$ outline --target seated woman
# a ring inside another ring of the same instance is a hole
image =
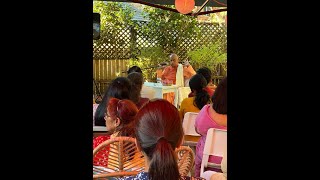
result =
[[[145,98],[152,99],[155,95],[155,90],[153,88],[146,86],[142,83],[142,87],[140,91],[140,97]],[[133,66],[129,68],[127,72],[128,76],[131,73],[135,72],[140,73],[141,73],[142,77],[143,75],[141,68],[138,66]]]
[[[119,179],[132,180],[146,180],[150,179],[155,180],[164,180],[162,179],[171,180],[190,179],[192,177],[180,176],[177,161],[177,156],[174,150],[181,145],[183,137],[183,131],[178,110],[172,104],[165,100],[161,99],[156,99],[148,102],[140,109],[135,119],[135,131],[138,150],[141,150],[145,157],[146,167],[145,171],[139,173],[135,176],[131,176]],[[201,178],[192,178],[195,179],[203,179]]]
[[[181,106],[179,111],[181,119],[183,121],[185,113],[190,112],[194,112],[198,113],[205,105],[211,102],[209,94],[203,89],[207,86],[207,82],[206,79],[202,76],[203,75],[197,74],[191,77],[189,84],[191,91],[195,96],[193,97],[186,98],[182,101]],[[198,142],[199,138],[199,136],[192,136],[186,135],[184,138],[185,141],[189,141]]]
[[[104,119],[106,124],[106,128],[108,135],[106,136],[97,136],[93,141],[93,149],[97,147],[98,145],[107,140],[114,137],[123,136],[134,137],[134,131],[133,126],[134,118],[138,111],[138,109],[134,103],[132,101],[128,100],[120,100],[116,98],[111,98],[108,104]],[[107,164],[95,164],[98,165],[107,166]],[[108,157],[108,155],[104,155],[102,156]]]
[[[127,99],[131,100],[130,95],[132,85],[129,79],[125,77],[118,77],[114,79],[108,87],[103,96],[102,100],[100,104],[95,104],[93,105],[94,123],[93,125],[98,126],[106,126],[104,116],[105,118],[106,109],[110,98],[115,97],[113,98],[123,99]]]
[[[133,66],[129,68],[127,72],[127,74],[129,74],[133,72],[137,72],[142,74],[142,71],[140,67],[138,66]]]
[[[211,99],[212,104],[206,105],[202,108],[197,117],[195,121],[195,126],[196,130],[201,136],[197,144],[196,150],[195,163],[195,176],[200,176],[200,171],[202,158],[203,154],[204,146],[206,139],[207,132],[209,128],[227,129],[227,77],[220,82],[215,91]],[[209,162],[217,163],[217,164],[221,163],[222,157],[210,156],[209,158]],[[212,169],[215,171],[221,171],[218,169]]]
[[[207,82],[206,80],[202,75],[198,74],[196,74],[190,79],[189,84],[191,91],[194,95],[193,97],[186,98],[182,101],[181,106],[179,111],[181,119],[183,120],[185,112],[198,112],[207,104],[211,102],[209,94],[203,89],[207,86]]]
[[[133,102],[137,105],[137,106],[139,110],[145,103],[149,101],[149,98],[142,98],[141,96],[141,92],[144,80],[142,74],[137,72],[133,72],[129,74],[128,74],[127,78],[132,82],[132,89],[130,93],[131,98]]]
[[[212,97],[215,89],[216,87],[212,82],[212,73],[210,69],[206,67],[201,67],[203,68],[199,68],[196,72],[198,74],[199,74],[203,75],[207,82],[207,84],[205,88],[203,89],[208,92],[209,96]],[[195,96],[194,95],[192,91],[188,96],[191,97]]]

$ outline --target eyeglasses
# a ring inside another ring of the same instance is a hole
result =
[[[107,121],[107,118],[110,117],[112,116],[110,116],[106,113],[105,112],[104,120]]]

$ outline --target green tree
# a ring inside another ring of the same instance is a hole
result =
[[[183,15],[182,14],[151,7],[146,6],[144,9],[144,17],[148,19],[149,21],[145,27],[144,25],[141,30],[146,37],[152,37],[157,44],[162,48],[164,52],[168,54],[172,52],[176,52],[180,50],[180,45],[183,39],[189,38],[193,36],[196,36],[198,31],[197,22],[196,18],[194,17]],[[174,6],[167,6],[172,8]]]
[[[122,46],[126,45],[126,43],[123,39],[118,37],[116,33],[124,27],[133,26],[134,22],[132,21],[133,13],[133,12],[130,7],[120,3],[116,2],[114,2],[94,1],[93,4],[93,12],[100,13],[101,29],[101,39],[99,40],[94,40],[95,45],[99,46],[103,43],[104,47],[108,44],[113,45],[118,44]],[[108,41],[103,41],[105,39]]]
[[[148,67],[157,66],[159,63],[167,61],[170,53],[176,52],[188,51],[182,45],[182,41],[188,38],[197,36],[199,32],[199,28],[197,26],[197,21],[195,17],[188,16],[173,12],[147,6],[144,6],[143,11],[143,17],[147,19],[147,22],[139,25],[135,23],[135,29],[140,31],[143,37],[145,43],[150,45],[146,47],[141,47],[140,53],[136,57],[136,59],[130,59],[129,66],[137,65],[143,69]],[[155,69],[147,69],[143,71],[145,79],[151,81],[155,81],[156,78]],[[166,6],[171,8],[174,6]]]
[[[227,54],[226,50],[223,46],[223,44],[219,41],[214,42],[216,43],[210,43],[209,45],[205,46],[205,45],[200,48],[193,50],[188,52],[188,55],[191,59],[195,66],[200,67],[207,67],[212,70],[214,76],[218,76],[221,75],[220,68],[221,66],[225,72],[227,69]]]
[[[133,25],[132,16],[133,18],[133,12],[129,6],[124,5],[117,2],[93,1],[93,12],[100,13],[101,17],[101,29],[102,31],[107,29],[114,28],[120,28],[124,25]]]
[[[141,53],[138,57],[137,59],[130,59],[128,65],[128,67],[134,66],[134,65],[138,66],[144,70],[142,70],[143,72],[144,78],[149,81],[156,81],[156,75],[155,70],[156,68],[160,63],[168,60],[168,58],[167,54],[163,52],[163,49],[158,46],[159,47],[150,47],[144,48],[140,51]],[[150,68],[150,67],[154,67],[155,68]]]
[[[221,12],[209,14],[210,20],[210,22],[215,23],[219,23],[221,25],[225,25],[225,19],[227,15],[227,11],[222,11],[224,12]],[[212,7],[212,10],[224,9],[226,7]]]

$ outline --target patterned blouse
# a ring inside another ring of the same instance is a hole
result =
[[[130,176],[122,178],[113,178],[113,180],[149,180],[148,173],[146,172],[140,172],[135,176]],[[181,180],[205,180],[204,178],[198,177],[193,177],[183,176],[182,175]]]

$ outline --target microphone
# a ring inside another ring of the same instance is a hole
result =
[[[183,60],[185,61],[180,61],[179,63],[185,66],[186,66],[190,65],[190,61],[188,60]]]

